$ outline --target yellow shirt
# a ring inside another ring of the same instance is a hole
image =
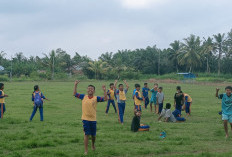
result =
[[[135,105],[141,105],[142,101],[143,100],[139,100],[136,96],[136,93],[138,93],[138,95],[141,99],[142,97],[142,96],[140,92],[138,91],[136,91],[134,97],[134,101]]]
[[[188,96],[186,97],[188,97],[187,102],[192,102],[192,98],[187,94],[184,94],[184,97]]]
[[[5,98],[3,97],[4,98],[0,98],[0,103],[5,103]],[[4,92],[1,90],[0,91],[2,94],[0,96],[5,96]]]
[[[85,120],[92,121],[96,121],[96,113],[97,101],[97,97],[95,96],[91,98],[88,97],[88,95],[85,95],[82,101],[82,118],[80,119]]]
[[[115,94],[114,95],[114,90],[110,89],[109,90],[108,94],[109,92],[109,96],[110,100],[114,100]]]
[[[124,89],[123,91],[120,91],[119,89],[119,99],[125,101],[126,101],[126,97]]]

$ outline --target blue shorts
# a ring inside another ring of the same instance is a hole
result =
[[[82,120],[83,124],[83,129],[85,133],[85,135],[97,136],[96,135],[96,123],[98,122],[94,121]]]
[[[141,106],[142,105],[135,105],[135,109],[139,110],[137,111],[142,111]]]
[[[228,120],[230,124],[231,122],[232,124],[232,115],[226,115],[222,113],[222,120]]]

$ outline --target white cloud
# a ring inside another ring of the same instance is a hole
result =
[[[121,0],[121,3],[123,7],[130,9],[145,9],[151,7],[152,5],[164,3],[164,2],[168,0]]]

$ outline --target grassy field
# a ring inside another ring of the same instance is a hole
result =
[[[108,117],[105,113],[106,102],[98,104],[97,111],[97,120],[98,118],[97,132],[96,151],[92,152],[89,145],[89,156],[97,156],[101,157],[106,156],[135,156],[208,156],[231,156],[232,150],[231,151],[232,137],[225,141],[225,136],[220,116],[217,114],[220,109],[220,101],[214,97],[216,85],[181,84],[183,91],[190,94],[193,98],[192,115],[185,123],[161,123],[157,121],[158,116],[153,114],[148,110],[143,109],[141,123],[148,124],[151,128],[149,132],[142,132],[132,133],[130,130],[131,121],[133,117],[133,102],[131,98],[133,87],[135,81],[131,81],[125,110],[125,122],[123,126],[118,123],[117,114],[113,113],[113,109],[111,105]],[[44,157],[75,157],[83,156],[84,151],[83,138],[83,131],[81,119],[81,101],[76,99],[72,96],[73,86],[74,82],[16,82],[5,84],[5,93],[10,96],[6,100],[6,112],[3,120],[0,120],[0,157],[35,157],[39,156]],[[42,91],[47,98],[52,99],[44,104],[44,122],[39,122],[39,113],[38,111],[32,122],[28,122],[32,111],[31,95],[35,84],[39,84]],[[164,83],[159,85],[164,87],[165,101],[173,103],[173,98],[177,84]],[[104,95],[100,87],[104,82],[98,81],[93,82],[81,82],[78,87],[79,93],[86,93],[86,88],[88,84],[92,84],[96,85],[96,95]],[[166,139],[161,139],[158,134],[162,131],[166,131],[167,135]],[[219,87],[223,89],[225,85]],[[105,82],[107,85],[111,82]],[[137,82],[141,84],[144,82]]]

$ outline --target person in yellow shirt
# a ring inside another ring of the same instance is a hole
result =
[[[123,126],[124,118],[123,120],[124,115],[126,98],[126,94],[129,88],[129,86],[127,82],[126,81],[125,79],[124,82],[126,86],[125,90],[123,84],[119,84],[118,87],[120,89],[116,89],[116,85],[118,81],[116,80],[114,84],[115,90],[117,101],[118,111],[119,121]]]
[[[139,84],[135,84],[136,92],[135,90],[134,101],[135,109],[137,109],[137,111],[141,111],[141,104],[144,99],[144,98],[140,92],[140,85]]]
[[[7,95],[3,92],[4,88],[4,84],[2,83],[0,83],[0,109],[1,107],[0,117],[3,118],[3,115],[6,110],[5,105],[5,97],[8,97],[8,95]]]
[[[184,93],[185,106],[183,107],[183,111],[184,109],[186,113],[188,117],[189,116],[190,116],[191,111],[192,99],[189,95],[190,94]]]
[[[97,103],[99,102],[103,102],[107,100],[107,96],[106,89],[105,85],[102,86],[102,88],[104,92],[104,97],[94,96],[95,90],[95,86],[91,85],[88,85],[87,90],[87,95],[77,93],[77,85],[78,85],[80,81],[78,79],[76,82],[75,80],[73,95],[77,98],[82,100],[82,115],[83,129],[85,134],[84,136],[85,154],[86,156],[88,153],[88,142],[89,136],[92,136],[92,150],[95,150],[96,131],[96,111]]]
[[[108,97],[109,97],[106,109],[105,113],[106,112],[107,115],[108,113],[110,104],[112,103],[113,108],[114,106],[115,113],[117,113],[117,110],[115,106],[115,101],[114,100],[115,96],[114,87],[114,83],[110,83],[110,88],[107,92]]]

